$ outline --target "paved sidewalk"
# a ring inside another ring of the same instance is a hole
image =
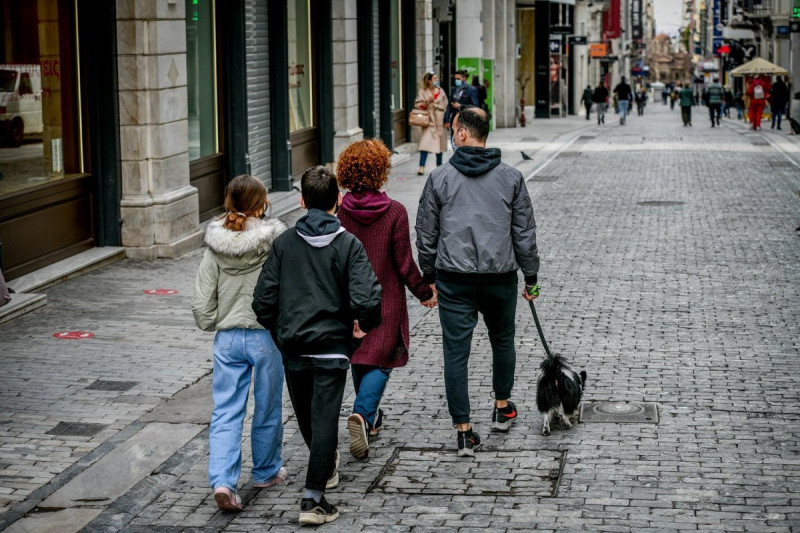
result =
[[[349,457],[344,421],[340,427],[341,483],[328,497],[342,512],[330,531],[575,530],[608,531],[791,531],[800,528],[799,280],[800,170],[761,134],[726,123],[713,130],[698,119],[693,128],[681,128],[679,113],[651,104],[644,117],[631,116],[623,128],[608,114],[605,127],[578,117],[535,122],[527,129],[497,131],[490,139],[503,147],[506,162],[518,164],[523,150],[535,160],[525,166],[539,229],[543,294],[536,304],[551,346],[590,374],[585,401],[654,402],[658,420],[621,424],[585,422],[567,430],[556,424],[550,437],[542,437],[535,407],[535,378],[543,353],[527,306],[518,305],[518,371],[514,397],[522,417],[508,435],[487,434],[491,405],[490,350],[483,325],[476,330],[470,387],[476,427],[487,443],[475,460],[455,460],[455,440],[444,400],[438,316],[412,303],[412,362],[393,376],[386,395],[387,423],[367,462]],[[26,520],[44,527],[54,514],[34,506],[154,422],[141,417],[211,372],[211,335],[195,330],[188,307],[200,250],[174,261],[122,262],[49,289],[47,307],[0,326],[0,505],[6,504],[0,521],[31,510]],[[295,531],[306,455],[285,395],[285,459],[291,475],[289,484],[260,492],[249,487],[249,443],[245,443],[242,491],[247,507],[237,515],[217,513],[207,485],[207,432],[200,429],[175,454],[112,501],[76,500],[69,510],[88,514],[86,531]],[[424,178],[416,176],[416,157],[394,169],[388,191],[407,205],[413,219]],[[48,435],[61,421],[103,425],[93,437]],[[126,392],[86,389],[96,381],[136,382]],[[59,340],[50,335],[60,330],[88,330],[96,336],[87,340]],[[149,296],[144,289],[177,288],[177,296]],[[347,393],[341,416],[346,416],[354,395]]]

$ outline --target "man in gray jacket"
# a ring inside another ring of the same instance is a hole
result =
[[[491,428],[497,431],[508,431],[517,416],[516,406],[509,400],[514,382],[515,362],[515,316],[518,280],[517,270],[521,267],[525,280],[524,298],[530,301],[538,296],[537,276],[539,265],[535,224],[531,202],[522,173],[502,162],[500,149],[484,147],[489,131],[489,116],[479,108],[464,105],[453,121],[453,142],[457,149],[449,162],[433,171],[426,183],[421,197],[416,223],[418,257],[424,278],[438,290],[440,320],[443,336],[445,384],[450,415],[458,430],[457,443],[459,456],[474,456],[474,449],[480,446],[480,437],[471,429],[468,387],[468,365],[472,336],[480,311],[487,327],[493,355],[493,385],[495,400]]]

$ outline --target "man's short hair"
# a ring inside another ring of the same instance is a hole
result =
[[[489,116],[485,111],[475,106],[466,105],[459,108],[457,114],[459,127],[466,129],[470,136],[474,139],[480,142],[484,142],[487,138],[490,130]]]
[[[307,169],[302,176],[301,181],[301,194],[307,209],[317,208],[324,211],[328,211],[336,205],[338,199],[339,191],[337,180],[335,175],[331,170],[324,166],[319,165]]]

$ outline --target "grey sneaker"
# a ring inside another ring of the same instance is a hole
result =
[[[347,425],[350,436],[350,451],[353,456],[359,459],[363,459],[369,456],[368,427],[366,421],[360,414],[354,413],[348,417]]]
[[[340,455],[337,449],[335,459],[335,465],[333,473],[326,483],[326,489],[331,489],[337,487],[339,483],[339,477],[338,470],[340,462]]]

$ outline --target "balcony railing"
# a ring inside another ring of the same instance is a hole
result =
[[[759,17],[768,16],[773,13],[773,0],[738,0],[737,6],[745,15],[753,17]]]

